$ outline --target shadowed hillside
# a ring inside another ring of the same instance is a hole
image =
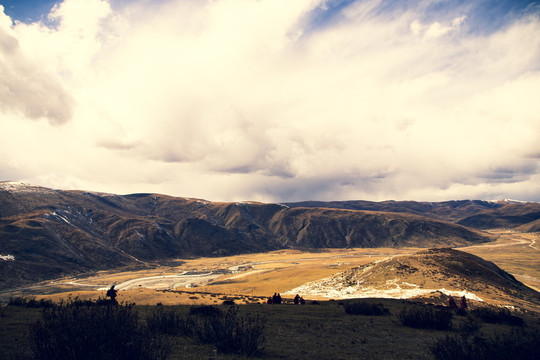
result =
[[[462,200],[458,201],[432,202],[398,201],[385,201],[381,202],[357,201],[319,202],[315,201],[291,203],[286,204],[291,207],[322,207],[338,209],[380,211],[413,214],[457,223],[469,227],[480,229],[503,228],[520,228],[517,230],[530,232],[538,231],[540,218],[540,203],[526,203],[507,200],[497,201]]]
[[[148,262],[162,261],[167,259],[206,256],[219,256],[293,248],[397,247],[406,246],[434,247],[461,246],[490,240],[487,236],[459,225],[415,215],[321,208],[292,208],[278,204],[244,203],[222,203],[152,194],[117,195],[78,191],[61,191],[24,184],[4,182],[0,184],[0,246],[3,256],[10,256],[8,260],[0,260],[1,287],[8,287],[69,274],[127,266],[146,266]]]
[[[522,231],[538,231],[538,223],[540,220],[540,204],[536,203],[509,203],[499,208],[481,212],[481,213],[469,216],[458,221],[459,224],[480,229],[499,228],[517,228]]]

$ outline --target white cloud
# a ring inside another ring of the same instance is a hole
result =
[[[455,18],[447,25],[441,24],[440,22],[436,21],[429,25],[421,24],[419,20],[415,19],[410,25],[410,28],[413,34],[417,36],[423,35],[423,39],[427,40],[440,37],[448,34],[453,31],[459,31],[461,27],[465,21],[467,17],[463,15]]]
[[[19,41],[9,18],[1,11],[0,19],[0,112],[21,115],[30,119],[38,119],[43,118],[48,119],[51,124],[61,124],[69,120],[72,115],[73,100],[62,85],[56,74],[44,69],[22,50]]]
[[[158,5],[142,0],[114,10],[105,0],[66,0],[54,8],[50,16],[55,25],[12,23],[4,14],[0,15],[1,72],[0,92],[17,85],[21,90],[0,99],[0,152],[10,155],[0,160],[0,175],[51,186],[72,187],[123,193],[150,191],[220,200],[247,200],[279,201],[309,199],[399,199],[438,200],[454,198],[492,198],[507,191],[504,197],[537,196],[526,189],[538,188],[539,153],[540,107],[533,95],[540,93],[540,22],[536,17],[525,18],[489,35],[475,35],[462,30],[467,15],[422,23],[420,10],[411,9],[386,17],[373,11],[380,2],[366,2],[346,8],[342,19],[320,28],[309,23],[309,13],[326,6],[324,1],[226,0],[208,2],[166,1]],[[499,169],[511,169],[511,174],[501,178]],[[24,118],[49,120],[28,122]]]

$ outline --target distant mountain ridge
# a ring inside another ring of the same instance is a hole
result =
[[[374,202],[368,201],[341,201],[327,202],[313,201],[286,203],[289,207],[321,207],[339,209],[364,210],[414,214],[431,218],[448,221],[470,227],[479,229],[502,228],[517,228],[521,231],[529,232],[540,231],[540,203],[504,199],[500,201],[460,200],[437,202],[391,201]]]
[[[246,203],[224,203],[154,194],[117,195],[83,191],[65,191],[12,182],[0,182],[0,256],[0,288],[4,288],[70,274],[128,266],[143,266],[147,263],[169,259],[208,256],[222,256],[254,252],[262,252],[290,248],[398,247],[403,246],[434,247],[461,246],[489,241],[489,235],[444,220],[443,211],[439,211],[439,218],[420,216],[421,210],[412,211],[414,207],[424,208],[426,204],[409,202],[410,213],[388,211],[390,207],[376,211],[372,209],[349,209],[278,204]],[[474,203],[470,207],[483,209],[483,205]],[[452,214],[447,219],[455,220]]]

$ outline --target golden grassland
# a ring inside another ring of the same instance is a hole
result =
[[[481,257],[486,260],[493,262],[504,270],[512,274],[519,280],[528,286],[540,292],[540,233],[523,233],[511,230],[499,229],[488,231],[498,237],[496,241],[488,244],[467,247],[459,249]]]
[[[242,266],[248,267],[247,270],[225,275],[210,284],[187,288],[177,288],[173,290],[140,288],[120,291],[118,300],[150,305],[160,303],[165,305],[182,304],[188,305],[197,304],[217,304],[228,298],[235,298],[237,303],[263,302],[266,298],[276,292],[280,293],[310,281],[317,280],[348,269],[390,256],[414,252],[420,249],[407,248],[399,249],[327,249],[315,252],[303,252],[296,250],[283,250],[266,253],[213,258],[202,258],[186,260],[179,266],[162,266],[151,269],[121,272],[101,272],[95,276],[55,280],[55,294],[36,296],[37,299],[45,298],[57,301],[68,296],[83,299],[95,299],[104,295],[105,291],[86,291],[73,284],[80,284],[105,287],[131,280],[150,277],[176,275],[183,271],[200,272],[210,272]]]
[[[207,284],[203,283],[193,287],[176,287],[172,289],[158,286],[148,288],[144,285],[138,288],[120,291],[118,300],[132,303],[153,305],[159,303],[166,305],[220,304],[224,299],[233,298],[238,304],[264,302],[265,298],[276,292],[281,293],[308,282],[331,276],[336,273],[391,256],[411,254],[421,250],[417,248],[374,248],[372,249],[326,249],[314,251],[284,250],[265,253],[212,258],[181,259],[150,268],[127,271],[104,271],[85,276],[66,278],[44,283],[30,291],[12,292],[10,296],[29,296],[57,301],[68,298],[93,299],[104,296],[104,288],[131,280],[174,275],[187,271],[194,273],[206,273],[229,270],[225,275]],[[536,290],[540,289],[540,233],[522,233],[509,230],[490,230],[489,233],[497,237],[496,241],[485,244],[466,247],[458,249],[481,257],[496,264],[503,269],[513,274],[519,280]]]

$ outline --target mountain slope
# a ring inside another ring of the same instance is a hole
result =
[[[540,203],[520,202],[508,200],[499,201],[459,200],[461,201],[429,202],[399,201],[385,201],[381,202],[357,201],[317,202],[316,201],[287,203],[289,207],[321,207],[338,209],[361,210],[414,214],[431,218],[453,222],[469,227],[480,229],[501,228],[515,228],[524,225],[523,229],[528,229],[527,224],[531,224],[530,231],[537,231],[533,223],[540,220]]]
[[[526,229],[528,225],[532,226],[532,231],[534,231],[534,223],[540,221],[540,204],[536,203],[508,203],[497,209],[492,209],[488,211],[484,211],[461,219],[457,222],[462,225],[480,229],[499,228],[513,228],[522,227]]]
[[[461,296],[465,295],[468,299],[495,304],[504,304],[527,308],[538,308],[540,304],[540,293],[526,286],[491,262],[486,261],[477,256],[464,252],[447,248],[424,250],[412,255],[392,257],[336,274],[328,278],[308,283],[287,292],[289,294],[318,295],[341,298],[379,297],[398,298],[409,298],[442,292],[447,295]]]
[[[456,224],[414,215],[352,210],[309,208],[292,208],[278,204],[244,203],[215,203],[197,199],[191,199],[152,194],[115,195],[80,191],[61,191],[24,184],[4,182],[0,184],[0,254],[10,260],[0,260],[0,289],[23,283],[83,272],[133,265],[142,266],[147,263],[167,259],[206,256],[218,256],[292,248],[390,247],[411,246],[429,247],[462,246],[491,240],[485,235]]]

